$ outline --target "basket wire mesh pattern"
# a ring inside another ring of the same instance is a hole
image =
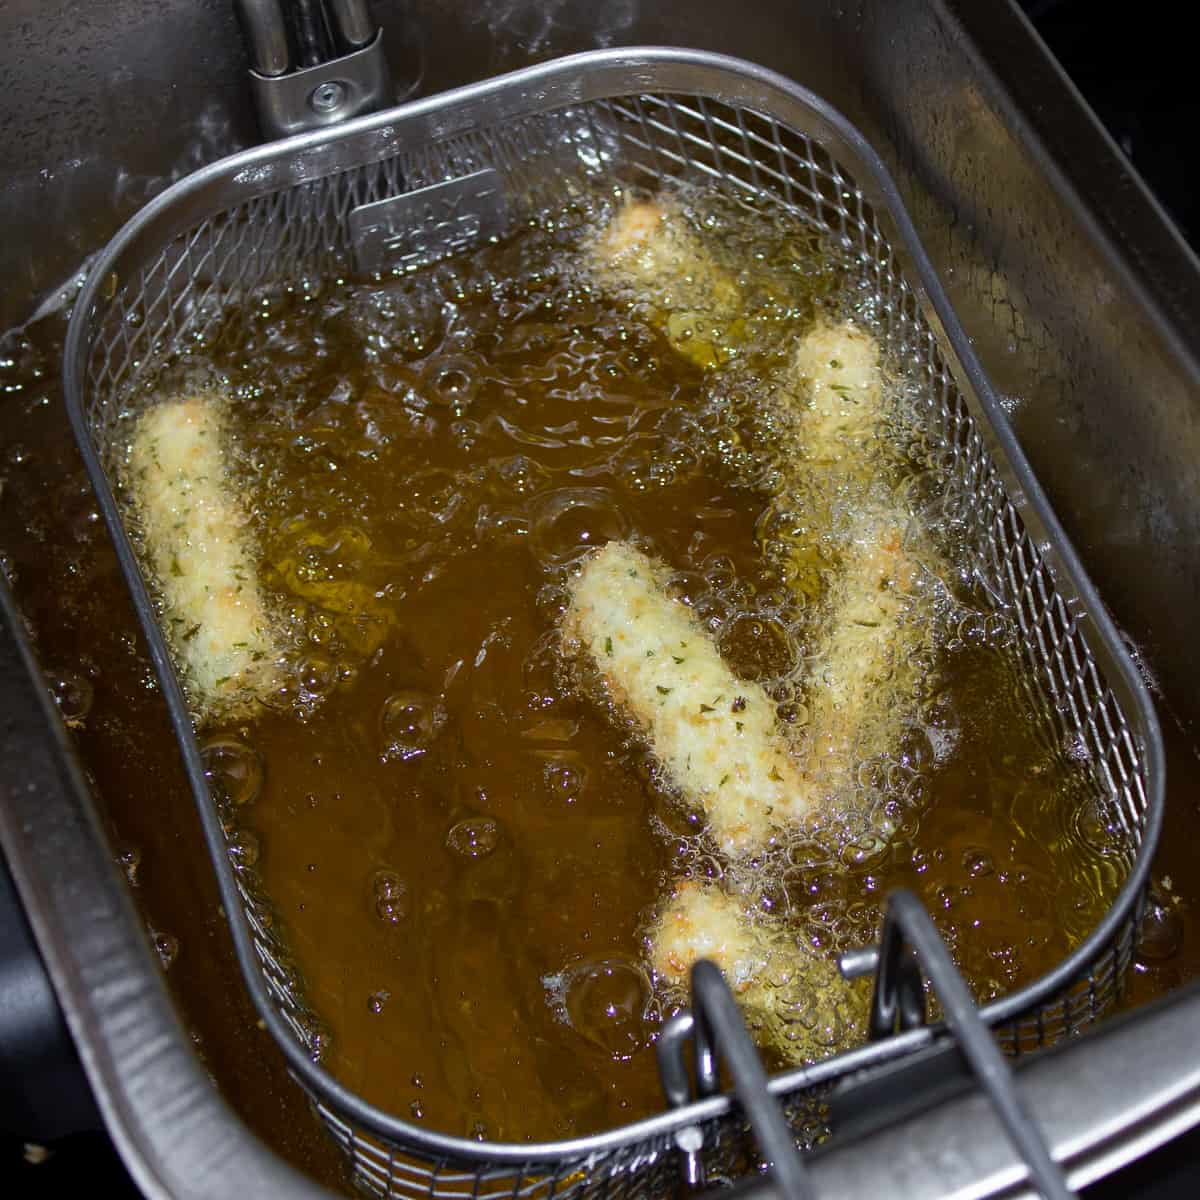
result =
[[[674,1133],[687,1124],[703,1128],[711,1179],[755,1168],[739,1116],[723,1097],[577,1142],[507,1148],[432,1134],[365,1105],[314,1064],[324,1038],[253,871],[230,864],[222,839],[237,834],[230,811],[209,797],[184,702],[113,495],[112,442],[118,416],[158,361],[212,334],[229,311],[261,291],[302,280],[338,278],[353,268],[348,216],[355,208],[490,167],[500,173],[510,213],[532,214],[614,181],[653,187],[672,177],[770,197],[862,258],[875,290],[887,355],[915,366],[925,386],[927,420],[949,481],[943,504],[969,527],[976,573],[985,591],[1020,627],[1030,700],[1049,713],[1061,739],[1082,745],[1107,814],[1135,848],[1128,879],[1107,919],[1054,974],[984,1010],[1010,1052],[1031,1051],[1085,1027],[1113,1003],[1132,958],[1164,790],[1154,717],[1137,674],[1060,535],[1015,447],[979,395],[982,376],[922,254],[882,166],[849,125],[807,92],[756,68],[712,55],[646,51],[581,56],[430,101],[408,121],[378,116],[229,160],[168,192],[110,246],[77,305],[67,349],[68,399],[77,433],[147,632],[195,788],[223,892],[245,917],[231,922],[248,986],[332,1137],[344,1148],[359,1186],[379,1195],[459,1198],[661,1195],[678,1182]],[[824,1100],[837,1077],[890,1053],[881,1042],[775,1080],[802,1147],[825,1136]],[[589,101],[577,102],[577,79],[589,78]]]

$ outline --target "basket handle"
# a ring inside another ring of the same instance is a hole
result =
[[[915,1015],[913,1007],[920,1000],[919,1024],[924,1022],[924,993],[919,981],[922,968],[942,1006],[947,1025],[1028,1169],[1032,1183],[1046,1200],[1075,1200],[1064,1175],[1050,1153],[1041,1132],[1018,1093],[1010,1067],[994,1041],[929,914],[912,891],[900,888],[890,893],[879,946],[843,955],[838,963],[845,978],[876,974],[870,1019],[871,1037],[883,1037],[909,1026]]]

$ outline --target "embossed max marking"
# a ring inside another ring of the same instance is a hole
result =
[[[349,215],[349,227],[359,268],[367,272],[393,269],[410,270],[463,251],[507,229],[507,206],[499,173],[491,168],[355,208]]]

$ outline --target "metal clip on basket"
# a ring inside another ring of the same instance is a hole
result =
[[[178,680],[117,504],[109,454],[116,419],[154,363],[215,330],[224,312],[260,292],[299,279],[335,278],[358,265],[380,270],[429,262],[559,204],[580,189],[687,179],[736,194],[765,195],[861,257],[878,297],[886,354],[917,366],[927,397],[926,422],[945,462],[947,512],[972,534],[975,572],[996,605],[1011,613],[1022,632],[1029,687],[1044,703],[1063,741],[1077,742],[1089,761],[1096,801],[1129,846],[1127,878],[1107,915],[1053,972],[980,1010],[980,1017],[1011,1052],[1042,1046],[1089,1023],[1117,997],[1132,955],[1163,804],[1163,760],[1157,724],[1143,684],[1033,477],[881,161],[858,132],[819,98],[780,76],[728,57],[666,49],[623,49],[571,57],[250,150],[206,167],[159,196],[125,227],[101,255],[75,307],[66,347],[65,380],[70,416],[148,640],[187,767],[247,988],[317,1111],[350,1158],[358,1183],[375,1193],[399,1196],[527,1197],[664,1194],[677,1180],[679,1130],[701,1129],[705,1156],[726,1155],[744,1133],[727,1096],[712,1096],[619,1129],[573,1141],[524,1145],[480,1143],[430,1132],[367,1104],[313,1061],[311,1018],[251,872],[232,866]],[[943,1035],[921,1025],[769,1082],[794,1122],[814,1121],[835,1080],[863,1066],[898,1057]]]

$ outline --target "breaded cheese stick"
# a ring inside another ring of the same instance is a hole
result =
[[[798,449],[809,461],[839,463],[852,472],[856,451],[877,432],[884,418],[885,401],[878,342],[871,334],[849,322],[831,322],[822,318],[798,341],[786,372],[792,388],[807,402],[799,418]]]
[[[676,883],[673,895],[653,925],[648,936],[649,961],[657,979],[673,989],[687,989],[692,966],[703,957],[717,964],[739,1003],[757,1041],[794,1063],[819,1059],[859,1041],[865,1032],[867,993],[862,986],[844,981],[835,966],[807,948],[777,920],[758,913],[750,914],[738,898],[728,895],[713,883],[689,880]]]
[[[739,680],[721,658],[716,646],[689,609],[667,593],[664,568],[627,543],[612,541],[589,557],[574,583],[564,623],[565,639],[583,648],[597,666],[611,698],[637,720],[653,752],[685,799],[706,811],[713,841],[728,855],[746,854],[768,843],[774,829],[803,819],[813,803],[813,790],[799,774],[778,726],[775,704],[759,684]]]
[[[842,522],[841,514],[850,508],[870,503],[868,496],[887,483],[887,441],[881,437],[890,406],[884,388],[877,339],[849,321],[836,322],[822,316],[795,344],[789,362],[774,376],[772,392],[780,420],[781,486],[771,504],[789,525],[797,521],[807,534],[791,556],[795,588],[813,600],[823,591],[828,562],[827,534]],[[770,520],[764,528],[777,527]]]
[[[127,480],[142,535],[143,549],[162,599],[165,628],[192,703],[202,723],[233,718],[251,710],[280,686],[280,649],[257,578],[246,512],[237,497],[226,466],[228,433],[223,402],[215,395],[204,394],[158,404],[139,417],[129,449]]]
[[[920,569],[916,547],[905,543],[920,538],[902,512],[886,512],[868,515],[861,520],[843,560],[841,573],[833,586],[815,650],[814,664],[808,685],[810,713],[805,773],[823,792],[843,778],[858,763],[895,746],[911,716],[911,699],[919,668],[913,658],[930,635],[931,622],[927,599],[916,592]]]
[[[726,357],[723,348],[728,332],[739,316],[742,296],[736,282],[713,258],[690,229],[678,207],[668,199],[636,200],[626,198],[608,225],[589,247],[589,264],[600,283],[612,291],[631,292],[649,301],[660,314],[660,322],[674,350],[700,367],[709,367]]]

